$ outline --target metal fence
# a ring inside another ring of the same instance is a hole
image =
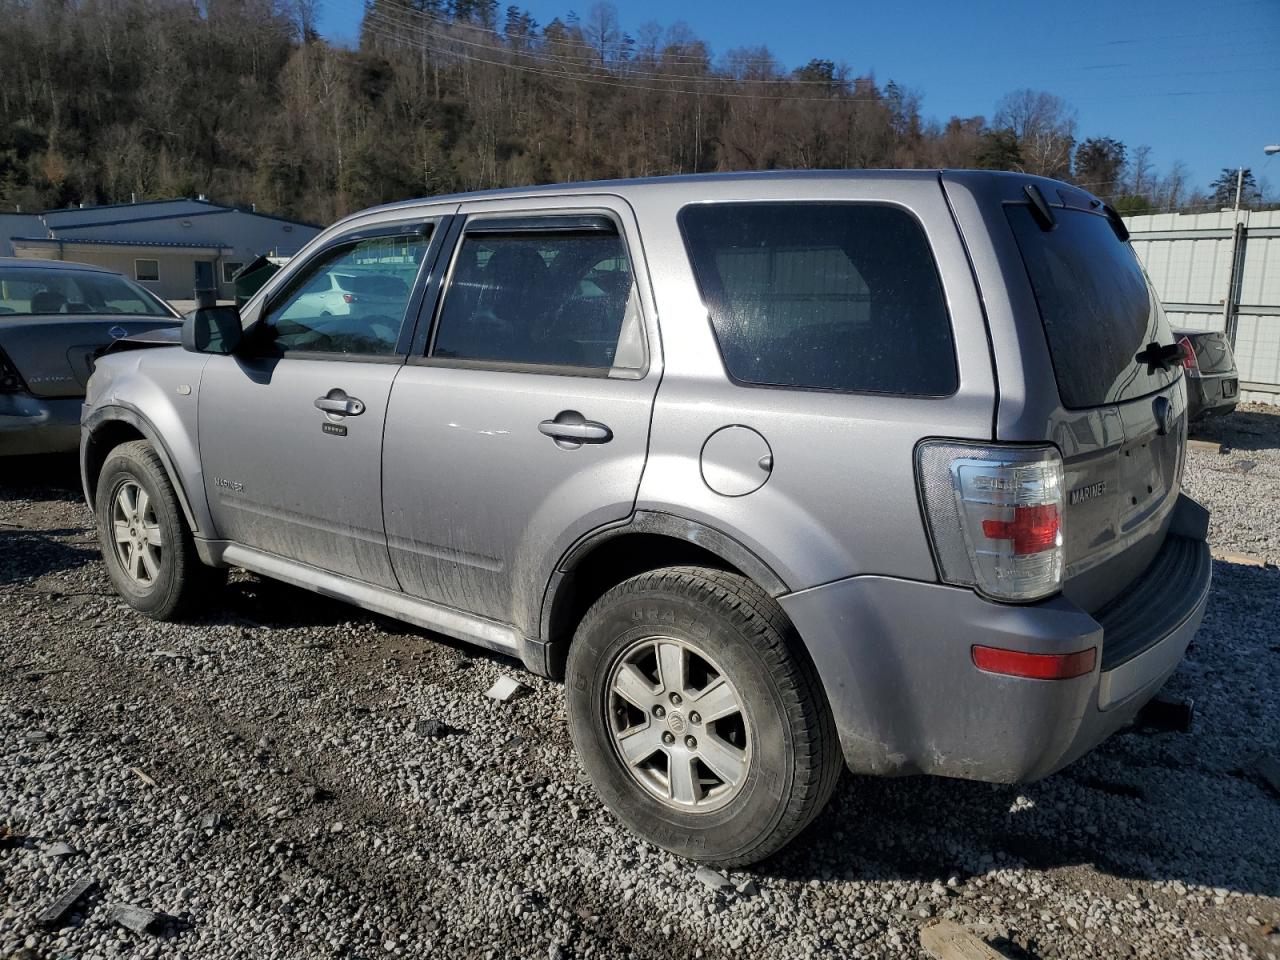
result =
[[[1206,214],[1160,214],[1125,218],[1135,248],[1160,296],[1174,329],[1226,331],[1232,339],[1240,375],[1241,399],[1280,404],[1280,211],[1226,211]]]

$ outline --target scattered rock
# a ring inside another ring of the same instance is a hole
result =
[[[529,688],[512,677],[504,675],[497,680],[487,692],[486,696],[499,702],[506,703],[525,695],[529,692]]]
[[[218,812],[212,812],[205,815],[201,818],[201,828],[207,835],[211,835],[219,830],[223,824],[223,816]]]
[[[439,739],[461,731],[441,721],[431,718],[419,718],[410,722],[410,731],[419,736],[429,739]]]
[[[151,910],[133,905],[116,903],[109,908],[109,916],[112,921],[136,933],[145,933],[159,919],[159,915]]]
[[[734,885],[724,874],[705,866],[699,866],[695,872],[695,878],[710,889],[717,891],[725,891],[734,889]]]

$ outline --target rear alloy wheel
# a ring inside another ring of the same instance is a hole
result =
[[[176,619],[202,593],[225,577],[225,571],[203,566],[196,553],[193,540],[173,486],[161,460],[149,442],[133,441],[111,449],[99,474],[95,502],[98,536],[107,569],[116,591],[135,609],[157,620]]]
[[[723,867],[763,860],[795,837],[826,805],[842,766],[833,719],[812,665],[778,605],[752,582],[738,575],[707,568],[678,566],[641,574],[609,590],[583,618],[569,652],[567,691],[570,731],[585,768],[605,803],[636,834],[682,856]]]
[[[676,809],[706,812],[727,804],[745,784],[750,762],[750,730],[739,694],[718,666],[697,645],[671,636],[643,637],[624,650],[613,667],[608,688],[608,708],[617,755],[636,782],[662,802]]]

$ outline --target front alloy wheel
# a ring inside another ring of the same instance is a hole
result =
[[[113,502],[112,523],[115,552],[125,573],[140,586],[151,588],[160,573],[162,560],[163,535],[150,495],[136,481],[127,480],[119,485]]]

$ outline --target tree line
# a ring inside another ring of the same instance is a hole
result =
[[[0,202],[5,211],[202,194],[324,224],[377,202],[466,190],[559,181],[731,170],[902,167],[970,167],[1016,170],[1076,181],[1128,213],[1202,207],[1221,200],[1220,182],[1199,191],[1179,162],[1158,174],[1150,149],[1107,136],[1080,137],[1074,109],[1053,94],[1023,89],[1004,96],[991,115],[925,119],[920,93],[822,58],[788,70],[763,46],[729,50],[719,57],[685,25],[646,24],[630,35],[609,3],[539,25],[525,9],[488,0],[367,0],[356,48],[332,45],[316,33],[314,0],[0,0]],[[1261,202],[1256,187],[1244,201]]]

